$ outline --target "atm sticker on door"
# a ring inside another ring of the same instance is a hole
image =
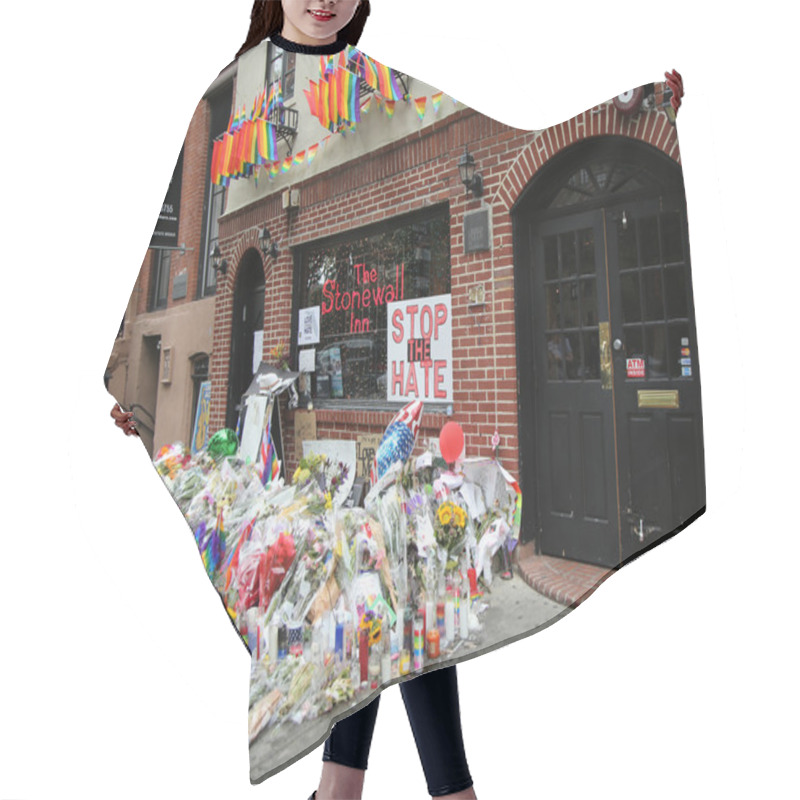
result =
[[[681,350],[681,356],[689,356],[690,354],[690,348],[688,347],[682,347]]]
[[[645,378],[645,358],[626,358],[626,373],[628,378]]]
[[[681,375],[684,377],[688,377],[692,375],[692,370],[691,366],[682,366],[681,369]]]
[[[680,359],[680,365],[685,366],[691,366],[691,358],[689,357],[683,357],[681,358]]]

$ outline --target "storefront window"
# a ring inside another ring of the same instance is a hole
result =
[[[296,331],[301,314],[307,319],[318,319],[318,342],[312,326],[303,325],[298,346],[298,334],[294,336],[296,350],[313,350],[314,372],[311,377],[311,398],[335,401],[387,401],[387,303],[450,293],[450,251],[449,208],[444,205],[345,235],[314,244],[303,250],[298,305],[294,315]],[[295,365],[302,355],[296,352]]]

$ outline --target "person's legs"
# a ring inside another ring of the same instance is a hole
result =
[[[431,797],[474,798],[473,783],[466,760],[461,727],[456,668],[452,666],[430,672],[400,684],[401,691],[425,775]]]
[[[380,695],[369,704],[358,711],[335,724],[324,746],[323,755],[323,769],[315,800],[360,800],[379,703]]]

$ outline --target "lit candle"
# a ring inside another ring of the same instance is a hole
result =
[[[455,607],[452,600],[447,600],[445,604],[445,638],[448,643],[452,643],[455,638]]]
[[[271,664],[275,664],[278,659],[278,628],[276,624],[271,624],[268,629],[269,659]]]
[[[458,614],[460,618],[459,623],[461,627],[461,639],[469,639],[469,609],[470,605],[469,592],[469,581],[464,580],[464,596],[461,601],[461,609]]]
[[[388,653],[384,653],[381,658],[381,679],[382,683],[387,684],[391,679],[391,655]]]
[[[436,627],[437,627],[436,608],[436,603],[432,600],[426,601],[425,610],[425,629],[424,633],[427,637],[427,632]]]

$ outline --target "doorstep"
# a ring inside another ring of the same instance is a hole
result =
[[[537,555],[534,551],[534,544],[518,545],[515,559],[518,572],[526,583],[539,593],[561,604],[574,607],[582,602],[615,570],[575,561],[544,555]]]

